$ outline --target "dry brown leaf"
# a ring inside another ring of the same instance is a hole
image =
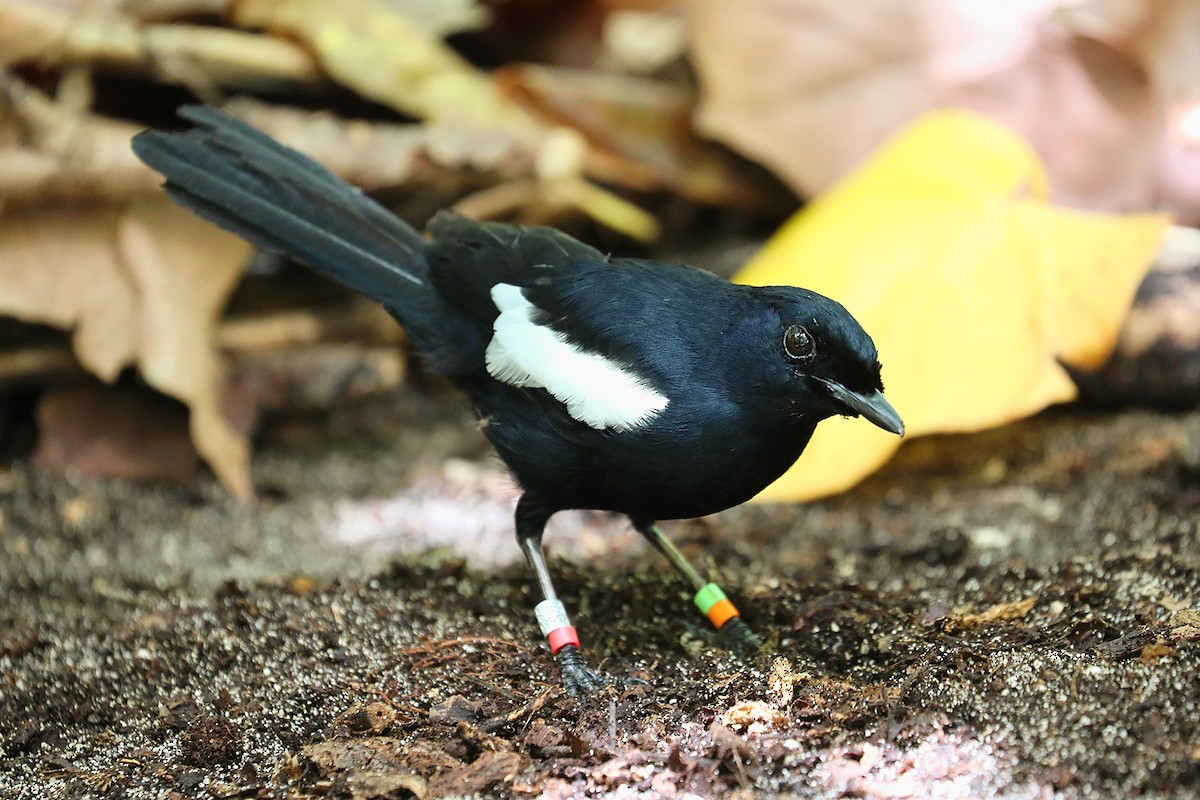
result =
[[[978,614],[969,614],[963,615],[954,620],[958,627],[967,628],[976,628],[990,623],[1014,621],[1024,618],[1032,609],[1036,603],[1038,597],[1034,596],[1017,601],[997,604]]]
[[[778,706],[785,708],[789,706],[794,696],[794,688],[797,681],[797,677],[789,660],[783,657],[778,657],[773,660],[772,668],[768,676],[768,688],[770,693]]]
[[[1171,620],[1171,625],[1187,625],[1200,627],[1200,609],[1196,608],[1180,608],[1173,613]]]
[[[490,19],[489,9],[478,0],[386,0],[387,3],[403,13],[421,27],[437,36],[442,37],[465,32],[479,30],[487,26]]]
[[[377,798],[402,796],[400,792],[413,795],[419,800],[424,800],[428,795],[427,782],[419,776],[403,772],[379,772],[355,771],[350,774],[347,781],[353,800],[370,800]]]
[[[490,751],[481,754],[474,762],[438,775],[429,781],[428,789],[431,797],[458,797],[469,796],[484,792],[499,783],[511,781],[513,777],[527,766],[529,762],[528,757],[516,752]]]
[[[114,209],[61,208],[38,211],[9,212],[0,219],[0,313],[73,331],[73,346],[81,364],[106,382],[114,380],[122,368],[134,360],[138,332],[137,321],[130,312],[137,302],[136,291],[117,255],[114,238],[119,212]]]
[[[38,441],[32,460],[37,469],[55,472],[70,471],[83,475],[184,483],[193,477],[199,465],[197,454],[188,434],[188,415],[184,406],[153,393],[87,382],[48,390],[39,397],[37,409]]]
[[[725,150],[697,138],[689,122],[695,100],[691,92],[670,82],[620,74],[516,64],[498,70],[493,76],[500,87],[542,118],[578,130],[591,144],[585,168],[596,179],[646,190],[670,190],[696,202],[747,209],[763,209],[771,206],[772,194],[748,176],[747,171]]]
[[[401,5],[383,0],[342,0],[334,4],[322,0],[240,0],[230,10],[235,23],[297,37],[309,45],[330,77],[361,94],[410,115],[435,122],[445,122],[477,131],[502,131],[510,135],[534,132],[524,114],[497,91],[488,77],[443,43],[438,32],[426,27],[402,11]]]
[[[11,213],[0,219],[0,313],[73,330],[75,352],[85,368],[109,382],[126,366],[136,365],[149,384],[189,405],[191,435],[198,451],[236,497],[250,498],[249,449],[245,437],[231,428],[218,409],[220,374],[212,340],[215,321],[249,254],[249,245],[159,198],[132,205],[124,211],[107,208],[64,208],[51,211]]]
[[[479,179],[477,174],[466,175],[455,170],[463,156],[451,147],[449,160],[443,160],[447,149],[436,131],[424,125],[371,122],[342,118],[325,111],[312,111],[274,105],[243,97],[228,102],[223,108],[284,143],[308,155],[345,180],[366,191],[416,184],[428,185],[452,196]],[[498,179],[519,172],[520,165],[501,159],[490,162],[487,152],[473,155],[472,167],[480,171],[493,171]]]
[[[9,113],[0,118],[0,199],[10,207],[44,206],[50,202],[77,201],[118,203],[156,193],[162,178],[134,156],[128,142],[143,126],[69,108],[13,77],[0,73],[0,95]],[[323,111],[312,111],[272,105],[242,96],[223,107],[281,141],[309,155],[347,181],[367,191],[412,184],[433,187],[451,197],[459,195],[465,187],[476,186],[482,176],[439,165],[430,155],[433,137],[427,126],[344,119]],[[505,160],[489,166],[498,180],[518,173],[523,166]]]
[[[307,745],[302,748],[303,754],[314,762],[323,774],[351,771],[379,771],[398,772],[405,771],[412,760],[408,751],[413,748],[400,739],[387,736],[368,736],[351,739],[332,739]],[[460,762],[446,756],[439,765],[442,769],[456,767]]]
[[[1157,641],[1142,648],[1138,658],[1143,664],[1152,665],[1163,659],[1173,656],[1178,652],[1176,648],[1170,646],[1160,637]]]
[[[48,203],[64,200],[90,200],[144,194],[154,189],[160,179],[134,156],[129,146],[130,137],[140,130],[140,126],[94,114],[82,114],[52,99],[0,70],[0,103],[4,111],[0,118],[0,199],[10,208],[15,205],[44,207]]]
[[[815,0],[696,0],[692,5],[692,59],[700,75],[703,95],[696,122],[701,131],[725,141],[773,170],[800,194],[814,195],[832,184],[906,122],[934,103],[921,75],[922,38],[911,5],[884,0],[832,3]]]
[[[728,727],[734,730],[744,731],[748,734],[760,734],[782,726],[787,723],[787,717],[771,704],[756,700],[747,700],[736,704],[727,709],[721,716],[721,721]]]
[[[243,240],[219,230],[189,212],[158,198],[133,204],[118,224],[119,251],[141,296],[138,359],[141,372],[150,385],[185,402],[191,410],[190,429],[197,449],[223,482],[239,499],[248,499],[253,493],[249,472],[249,445],[244,434],[234,430],[221,414],[219,393],[221,373],[213,343],[213,330],[224,303],[239,278],[251,249]]]
[[[1200,88],[1200,5],[1190,0],[1107,0],[1084,3],[1044,0],[1014,4],[980,4],[973,0],[871,0],[838,4],[823,0],[696,0],[693,19],[693,54],[705,91],[699,126],[768,165],[799,192],[814,196],[830,186],[913,117],[933,107],[967,108],[992,116],[1028,138],[1046,164],[1055,202],[1084,209],[1126,211],[1167,206],[1183,219],[1200,219],[1200,197],[1182,195],[1178,187],[1200,185],[1200,157],[1166,136],[1168,101],[1183,90]]]
[[[1169,633],[1171,639],[1178,642],[1188,642],[1200,640],[1200,626],[1187,624],[1182,625],[1178,625],[1172,628]]]
[[[431,131],[427,154],[441,165],[489,170],[510,161],[525,162],[539,180],[533,201],[553,208],[576,207],[606,225],[643,240],[653,239],[659,233],[656,220],[629,202],[581,178],[587,148],[581,135],[570,129],[549,127],[534,118],[501,91],[490,76],[461,57],[434,33],[409,17],[399,4],[378,0],[347,0],[334,4],[318,0],[241,0],[231,8],[236,24],[258,27],[302,40],[310,47],[327,73],[336,81],[377,102],[426,121]]]
[[[215,96],[214,87],[234,87],[278,91],[284,88],[302,88],[325,82],[311,55],[294,43],[277,37],[253,35],[212,26],[177,24],[141,24],[135,19],[118,12],[109,4],[89,3],[83,11],[64,9],[56,4],[31,0],[0,0],[0,67],[32,61],[44,67],[81,64],[95,64],[149,75],[159,80],[186,85],[203,95]]]

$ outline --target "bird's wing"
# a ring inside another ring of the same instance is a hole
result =
[[[613,261],[573,260],[569,269],[548,270],[526,285],[498,284],[490,292],[498,313],[486,356],[487,370],[496,379],[513,385],[540,387],[564,405],[570,417],[594,429],[623,431],[644,427],[662,415],[673,400],[671,394],[680,375],[690,380],[698,362],[695,333],[704,326],[695,316],[713,314],[712,299],[720,299],[729,284],[699,271],[651,262]]]
[[[684,267],[645,261],[608,259],[598,251],[554,229],[475,222],[454,214],[438,214],[429,226],[434,240],[425,252],[431,281],[442,296],[477,322],[488,343],[482,356],[489,376],[504,384],[546,394],[563,407],[569,418],[593,430],[618,431],[642,428],[660,416],[671,402],[668,389],[673,377],[687,374],[697,362],[696,332],[700,324],[694,315],[715,313],[710,303],[722,297],[729,284],[712,275]]]
[[[731,312],[729,305],[733,288],[728,282],[704,271],[675,264],[633,259],[614,259],[603,263],[579,261],[572,270],[559,272],[526,287],[525,295],[541,312],[541,320],[582,349],[603,354],[660,379],[687,369],[697,358],[704,358],[706,347]]]
[[[425,252],[431,281],[444,298],[464,311],[486,329],[490,329],[499,311],[491,298],[492,287],[498,284],[528,286],[552,274],[572,271],[579,262],[604,262],[604,256],[598,251],[553,228],[538,226],[523,227],[493,222],[478,222],[451,212],[440,212],[431,219],[428,227],[433,240]]]

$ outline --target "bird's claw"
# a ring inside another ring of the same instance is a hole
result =
[[[587,697],[608,686],[626,687],[648,685],[646,681],[636,678],[621,678],[610,676],[595,670],[587,665],[577,647],[573,645],[566,645],[556,655],[559,665],[565,690],[571,697]]]
[[[734,617],[725,622],[718,633],[718,638],[723,647],[739,657],[749,657],[758,651],[762,645],[762,641],[740,617]]]
[[[557,657],[565,690],[572,697],[588,696],[604,688],[608,683],[607,676],[591,668],[586,664],[578,650],[572,646],[568,646],[559,651]]]

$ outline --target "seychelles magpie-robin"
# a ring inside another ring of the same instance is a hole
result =
[[[142,160],[166,177],[165,190],[174,201],[260,247],[282,252],[382,304],[398,320],[431,369],[448,377],[469,396],[485,433],[524,491],[514,512],[517,539],[541,590],[536,616],[572,694],[592,692],[607,680],[587,666],[580,653],[578,636],[553,586],[541,545],[544,524],[559,509],[596,509],[623,513],[694,587],[695,602],[736,649],[758,643],[722,590],[691,565],[658,528],[655,521],[709,515],[746,501],[783,473],[801,454],[819,421],[835,415],[861,416],[882,428],[903,436],[902,420],[882,394],[881,369],[873,342],[841,304],[802,288],[737,286],[702,270],[656,261],[610,257],[552,228],[479,222],[442,212],[429,222],[429,239],[311,160],[240,121],[207,107],[187,106],[179,112],[193,127],[183,132],[146,131],[133,138],[133,149]]]

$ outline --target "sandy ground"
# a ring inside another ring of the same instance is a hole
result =
[[[548,537],[554,568],[592,660],[610,673],[647,682],[582,700],[564,697],[532,620],[535,598],[511,536],[512,489],[459,404],[437,393],[406,392],[323,420],[273,429],[255,462],[263,499],[253,507],[235,505],[207,478],[179,488],[40,476],[19,463],[0,477],[0,797],[263,797],[620,796],[864,797],[875,798],[1196,797],[1200,778],[1200,415],[1058,411],[991,433],[911,442],[884,472],[848,495],[805,507],[751,506],[667,528],[685,552],[712,568],[768,644],[758,657],[742,662],[722,651],[668,568],[617,520],[594,514],[561,515]]]

